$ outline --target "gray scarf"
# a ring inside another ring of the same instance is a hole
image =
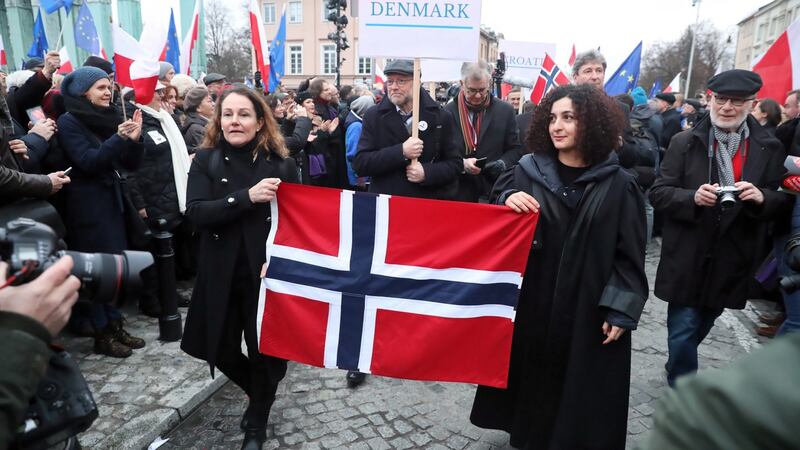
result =
[[[718,152],[716,152],[716,158],[719,180],[721,186],[732,186],[735,182],[732,161],[739,149],[741,142],[749,137],[749,129],[745,120],[735,132],[727,132],[712,124],[715,138],[718,144]]]

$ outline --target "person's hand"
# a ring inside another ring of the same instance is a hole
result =
[[[40,136],[47,141],[50,140],[57,130],[55,121],[49,118],[39,122],[31,126],[28,134],[34,133]]]
[[[715,183],[714,185],[708,184],[704,184],[699,187],[694,196],[694,200],[696,205],[704,207],[712,207],[716,204],[717,200],[717,196],[716,189],[720,186]]]
[[[47,175],[50,179],[52,187],[51,194],[54,194],[62,189],[64,185],[70,183],[71,179],[62,171],[58,171]]]
[[[424,182],[425,178],[425,174],[424,169],[422,165],[418,160],[415,160],[406,166],[406,176],[409,181],[415,183],[420,183]]]
[[[480,174],[481,169],[475,165],[477,158],[464,158],[463,163],[464,171],[469,174],[476,175]]]
[[[276,178],[265,178],[249,189],[248,193],[251,203],[267,203],[274,199],[280,183],[280,179]]]
[[[295,105],[294,108],[291,109],[296,117],[308,117],[308,113],[306,109],[303,107],[299,105]]]
[[[146,219],[148,218],[148,216],[145,208],[143,208],[139,210],[138,213],[141,218]]]
[[[412,160],[416,159],[420,157],[423,151],[424,142],[418,138],[410,137],[402,144],[403,156],[407,159]]]
[[[625,330],[626,329],[615,326],[611,326],[608,322],[604,322],[602,326],[602,330],[606,338],[603,342],[603,346],[617,340],[624,334]]]
[[[515,213],[538,213],[540,208],[540,204],[534,197],[527,193],[521,191],[510,195],[505,201],[505,205],[512,209]]]
[[[738,196],[741,201],[748,201],[752,202],[757,205],[763,204],[764,200],[764,196],[762,191],[750,182],[742,181],[734,183],[734,186],[739,189],[739,194]]]
[[[316,131],[308,134],[307,142],[313,142],[317,139],[317,135]]]
[[[338,117],[336,117],[330,122],[329,129],[329,133],[333,133],[338,127],[340,122]]]
[[[78,297],[78,290],[80,286],[80,281],[70,273],[74,263],[70,256],[64,256],[34,280],[29,283],[19,286],[10,286],[0,289],[0,310],[25,315],[41,323],[52,335],[56,335],[68,321],[72,307]],[[0,284],[5,284],[8,267],[7,263],[0,263]]]
[[[61,65],[60,56],[57,51],[50,51],[45,57],[45,64],[42,70],[43,75],[49,79],[51,79],[53,74],[59,69]]]
[[[323,122],[322,118],[320,116],[314,115],[312,118],[312,124],[313,126],[318,128],[322,126]]]
[[[142,117],[141,110],[136,110],[133,114],[131,119],[124,122],[118,126],[118,134],[124,139],[130,139],[134,141],[138,141],[141,135]]]
[[[173,114],[174,113],[174,109],[172,105],[169,102],[163,101],[161,103],[161,108],[168,112],[169,114]]]
[[[324,132],[329,132],[331,125],[331,121],[329,120],[324,120],[319,127],[320,130]]]
[[[27,154],[28,150],[27,145],[22,141],[18,139],[14,139],[9,141],[9,146],[11,150],[14,154],[23,158],[24,159],[29,159]]]

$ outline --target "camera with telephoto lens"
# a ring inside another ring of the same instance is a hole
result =
[[[779,283],[782,290],[788,294],[800,290],[800,232],[799,232],[792,235],[784,247],[784,256],[786,265],[793,271],[797,273],[781,278]]]
[[[716,193],[719,199],[720,206],[725,209],[733,206],[736,204],[738,195],[740,191],[737,187],[733,186],[724,186],[716,189]]]
[[[141,271],[153,264],[153,257],[149,252],[126,251],[121,255],[67,251],[54,230],[48,225],[26,218],[19,218],[10,221],[0,228],[0,260],[7,262],[10,268],[7,278],[11,285],[19,285],[33,280],[65,255],[71,256],[74,262],[72,273],[82,282],[79,294],[81,300],[106,303],[117,301],[141,288]],[[64,448],[72,448],[77,441],[74,436],[88,429],[98,416],[98,411],[90,390],[77,363],[67,351],[59,350],[50,358],[46,372],[29,404],[23,425],[18,429],[10,448],[32,450],[50,449],[57,444]]]

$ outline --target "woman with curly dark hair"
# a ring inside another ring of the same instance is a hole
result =
[[[528,449],[621,449],[625,447],[630,375],[631,335],[627,331],[635,329],[649,292],[644,270],[645,242],[645,215],[643,198],[634,178],[620,166],[615,151],[625,123],[621,112],[612,99],[593,87],[572,85],[555,88],[536,109],[527,140],[534,153],[524,156],[515,168],[504,173],[494,186],[492,197],[497,204],[504,204],[518,213],[539,213],[539,219],[520,295],[512,345],[508,390],[479,386],[470,418],[476,426],[509,431],[511,446]]]

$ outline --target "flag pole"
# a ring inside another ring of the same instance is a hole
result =
[[[56,46],[55,51],[60,51],[61,43],[63,37],[64,29],[64,16],[62,16],[62,12],[60,7],[59,9],[59,13],[60,31],[56,42]]]
[[[694,28],[692,31],[692,37],[690,53],[688,69],[686,84],[684,94],[684,98],[689,98],[689,85],[691,80],[692,74],[693,62],[695,50],[695,45],[700,13],[700,6],[701,0],[692,0],[692,6],[697,6],[696,20]]]
[[[420,95],[421,78],[420,69],[420,59],[415,57],[414,62],[413,94],[412,118],[412,137],[418,140],[419,132],[419,109],[421,100]],[[417,161],[416,157],[413,161]]]

